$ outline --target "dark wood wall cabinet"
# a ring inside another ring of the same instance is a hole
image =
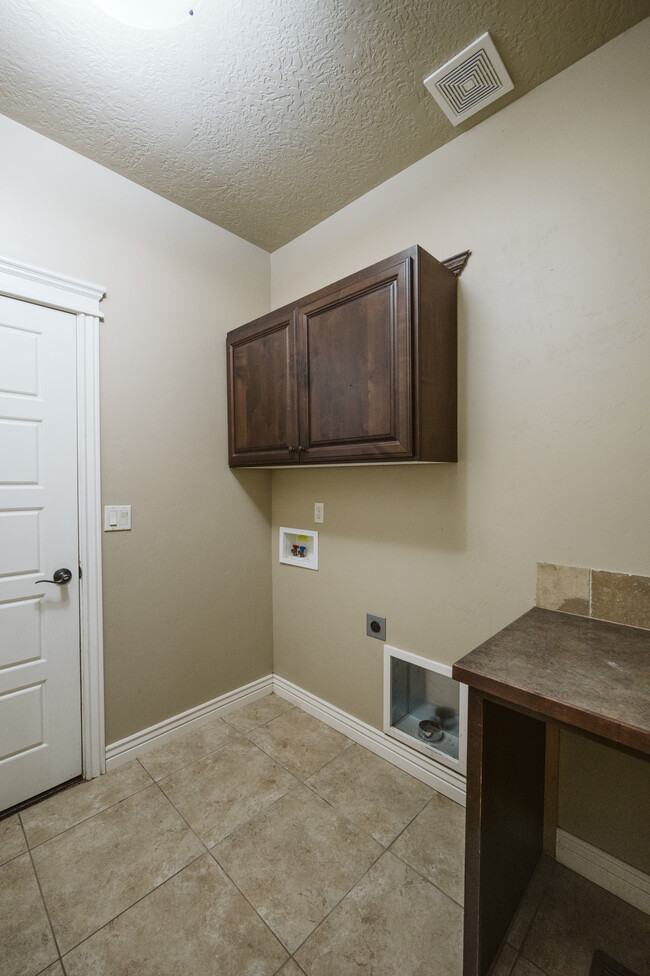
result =
[[[229,466],[271,466],[412,461],[456,461],[457,342],[456,275],[417,245],[228,333],[227,340],[229,444]]]

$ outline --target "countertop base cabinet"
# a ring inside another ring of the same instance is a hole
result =
[[[468,710],[467,784],[463,976],[488,976],[543,848],[546,725],[554,725],[650,760],[650,714],[648,710],[650,642],[649,631],[563,613],[534,608],[457,662],[451,671],[454,678],[469,685]]]
[[[231,466],[456,460],[456,276],[419,247],[414,247],[230,333],[227,338],[229,399],[229,460]]]

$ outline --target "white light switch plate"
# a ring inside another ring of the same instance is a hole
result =
[[[117,506],[105,506],[104,531],[123,531],[131,529],[131,505],[119,505]]]
[[[314,505],[314,522],[320,524],[324,523],[324,503],[320,503],[316,502]]]

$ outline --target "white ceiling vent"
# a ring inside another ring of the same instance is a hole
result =
[[[424,80],[425,85],[453,124],[457,125],[500,97],[513,89],[514,85],[487,31],[473,43]]]

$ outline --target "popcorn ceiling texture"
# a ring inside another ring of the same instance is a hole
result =
[[[175,30],[144,32],[113,22],[87,0],[4,0],[0,6],[0,112],[271,252],[638,22],[650,12],[647,0],[541,0],[534,4],[515,4],[502,0],[300,0],[197,0],[195,16]],[[488,29],[515,83],[515,91],[455,129],[425,90],[422,79],[478,37]]]

